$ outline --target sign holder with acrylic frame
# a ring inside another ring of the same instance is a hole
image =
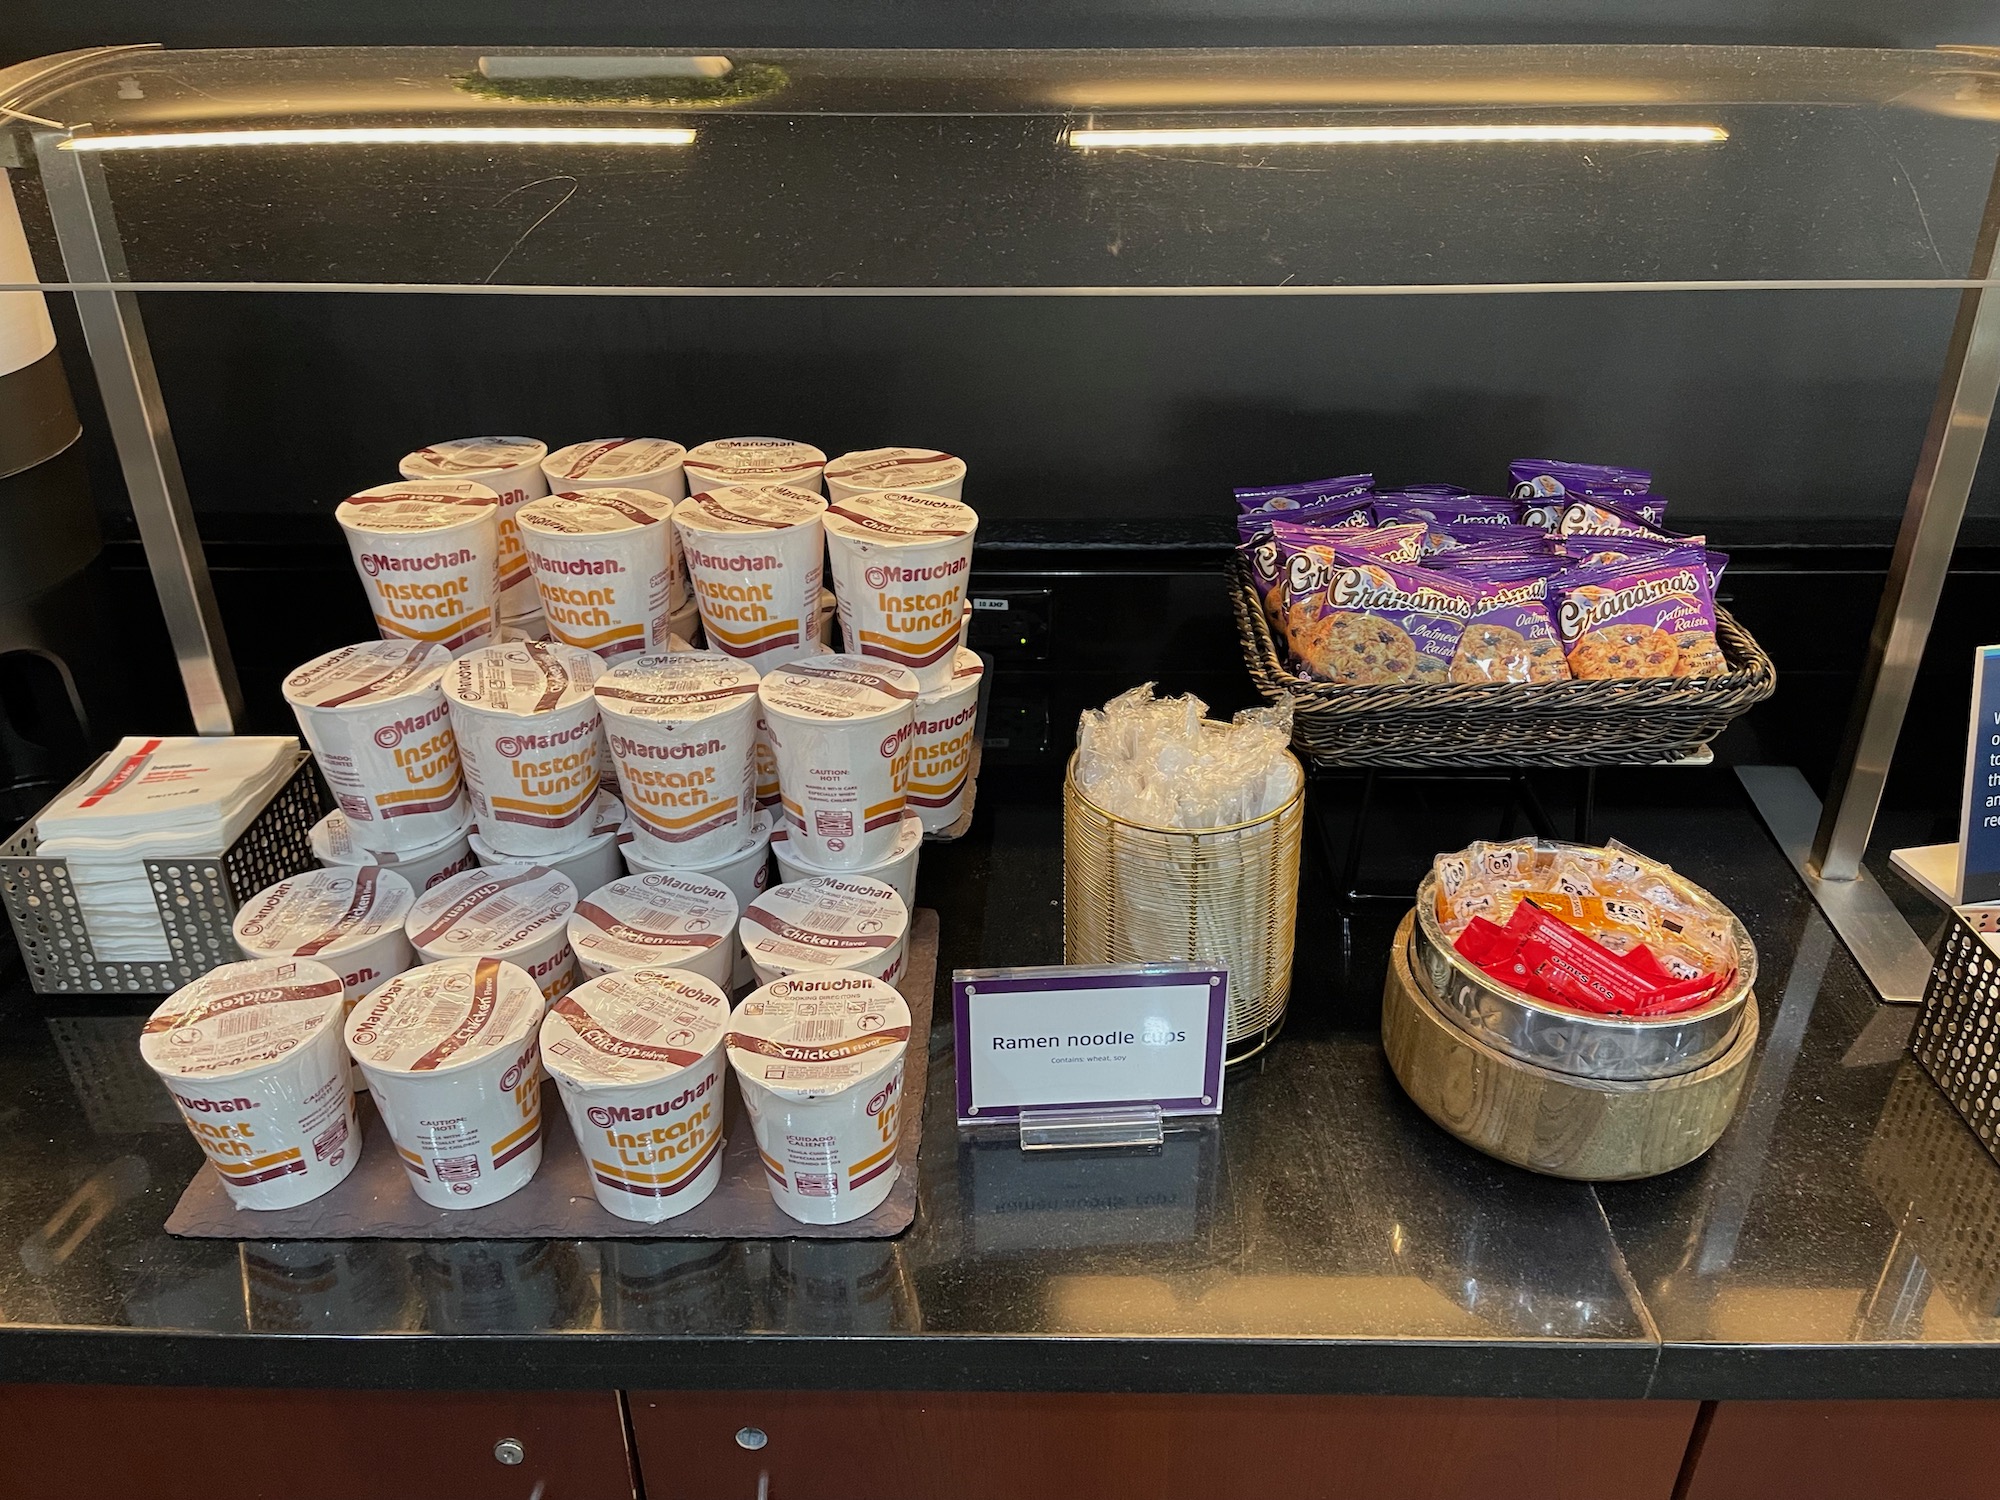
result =
[[[2000,901],[2000,645],[1977,647],[1973,667],[1965,771],[1958,842],[1892,850],[1890,864],[1916,888],[1943,908]]]
[[[960,1127],[1014,1126],[1023,1151],[1160,1147],[1168,1118],[1216,1116],[1221,1112],[1228,989],[1227,970],[1215,965],[1162,963],[1118,966],[1050,966],[954,971],[953,982],[957,1108]]]

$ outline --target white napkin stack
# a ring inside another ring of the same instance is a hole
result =
[[[292,769],[298,753],[298,740],[289,737],[125,738],[84,779],[45,808],[36,820],[40,854],[65,859],[97,961],[165,961],[171,954],[142,860],[146,857],[220,856],[251,822]]]

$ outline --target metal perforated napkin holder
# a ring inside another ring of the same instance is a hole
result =
[[[0,846],[0,891],[22,953],[31,986],[39,994],[115,993],[164,994],[239,956],[232,934],[233,919],[243,900],[276,882],[315,866],[309,831],[330,809],[309,754],[300,751],[291,772],[238,838],[219,856],[168,856],[144,859],[172,956],[161,961],[115,962],[97,960],[65,859],[40,856],[33,820]]]
[[[1957,908],[1939,946],[1909,1049],[1988,1152],[2000,1160],[2000,956],[1981,936],[1982,929],[2000,931],[2000,907]]]

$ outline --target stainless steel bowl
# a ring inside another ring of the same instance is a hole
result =
[[[1700,1068],[1722,1055],[1732,1043],[1757,974],[1756,951],[1745,928],[1716,898],[1661,865],[1652,867],[1686,897],[1727,921],[1738,955],[1737,975],[1724,992],[1698,1010],[1656,1019],[1590,1015],[1556,1007],[1492,979],[1457,954],[1437,921],[1434,874],[1426,877],[1417,891],[1412,965],[1442,1013],[1472,1035],[1521,1060],[1570,1075],[1605,1080],[1642,1080],[1669,1076]]]

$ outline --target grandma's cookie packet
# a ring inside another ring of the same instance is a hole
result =
[[[1622,566],[1579,570],[1554,580],[1554,616],[1571,676],[1581,679],[1661,678],[1720,675],[1730,670],[1715,638],[1715,611],[1705,558],[1699,548],[1686,548]]]
[[[1302,670],[1321,681],[1354,685],[1413,681],[1446,682],[1461,636],[1473,613],[1476,591],[1456,579],[1413,565],[1391,563],[1336,542],[1333,547],[1334,570],[1326,582],[1319,615],[1310,620],[1292,619],[1292,650]]]
[[[1462,683],[1501,682],[1522,683],[1560,681],[1571,675],[1547,603],[1548,579],[1542,576],[1511,580],[1482,577],[1476,573],[1461,576],[1477,591],[1473,611],[1461,636],[1449,669],[1450,681]]]

